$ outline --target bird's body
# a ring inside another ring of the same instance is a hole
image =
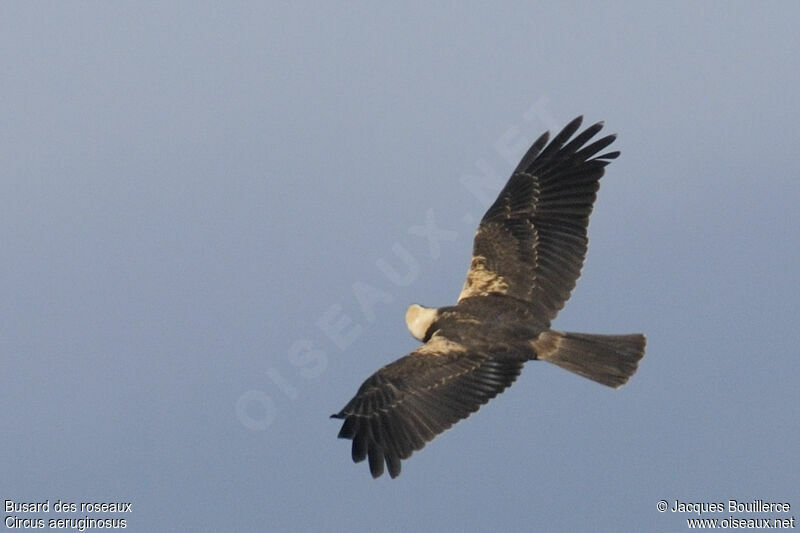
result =
[[[547,329],[547,325],[537,318],[530,305],[523,301],[497,294],[491,294],[484,297],[472,297],[461,301],[455,306],[439,308],[435,320],[429,327],[423,342],[428,342],[434,331],[452,341],[471,346],[483,345],[498,348],[502,342],[510,343],[509,352],[514,347],[516,352],[523,357],[532,355],[529,341],[536,339],[541,332]]]
[[[616,388],[628,381],[644,354],[644,335],[597,335],[561,332],[550,329],[550,323],[566,301],[580,273],[587,247],[586,229],[600,178],[608,161],[619,156],[618,151],[595,156],[615,139],[611,135],[585,145],[603,126],[597,123],[570,140],[581,124],[581,117],[572,121],[548,145],[546,133],[529,149],[478,227],[468,276],[456,305],[434,309],[412,304],[405,317],[411,335],[425,343],[412,353],[379,369],[361,385],[355,397],[334,417],[344,419],[339,437],[352,439],[352,458],[357,462],[368,458],[373,478],[382,475],[385,463],[392,478],[400,474],[400,462],[459,420],[464,418],[513,383],[527,360],[542,359],[603,384]]]

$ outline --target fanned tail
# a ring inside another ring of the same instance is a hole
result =
[[[561,332],[550,330],[541,334],[533,343],[537,359],[547,361],[567,370],[602,384],[616,388],[623,386],[636,371],[639,361],[644,357],[646,338],[641,334],[617,335],[604,335]]]

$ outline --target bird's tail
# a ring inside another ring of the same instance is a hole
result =
[[[623,386],[636,371],[639,362],[644,355],[646,340],[643,334],[615,335],[604,335],[561,332],[552,330],[542,333],[533,343],[533,347],[536,352],[536,358],[550,362],[560,367],[602,384],[616,388]]]

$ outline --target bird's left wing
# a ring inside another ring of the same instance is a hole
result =
[[[368,458],[371,473],[376,479],[384,472],[384,462],[392,479],[400,473],[402,461],[458,421],[467,417],[514,382],[521,370],[524,360],[514,358],[494,357],[465,347],[437,333],[425,344],[415,351],[380,369],[363,383],[354,398],[338,413],[331,417],[345,419],[338,437],[352,440],[352,457],[355,463]]]
[[[505,295],[528,302],[543,325],[548,325],[567,300],[579,276],[587,250],[587,232],[588,220],[605,167],[619,152],[600,153],[616,139],[613,134],[589,142],[602,128],[602,123],[597,123],[570,139],[580,127],[583,118],[579,117],[572,121],[548,143],[547,132],[535,141],[481,221],[475,237],[472,260],[459,301],[469,298],[497,294]]]

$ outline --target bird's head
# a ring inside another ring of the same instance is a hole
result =
[[[409,306],[405,316],[407,327],[414,338],[421,341],[424,340],[426,334],[432,323],[436,320],[438,312],[438,308],[428,308],[415,304]]]

